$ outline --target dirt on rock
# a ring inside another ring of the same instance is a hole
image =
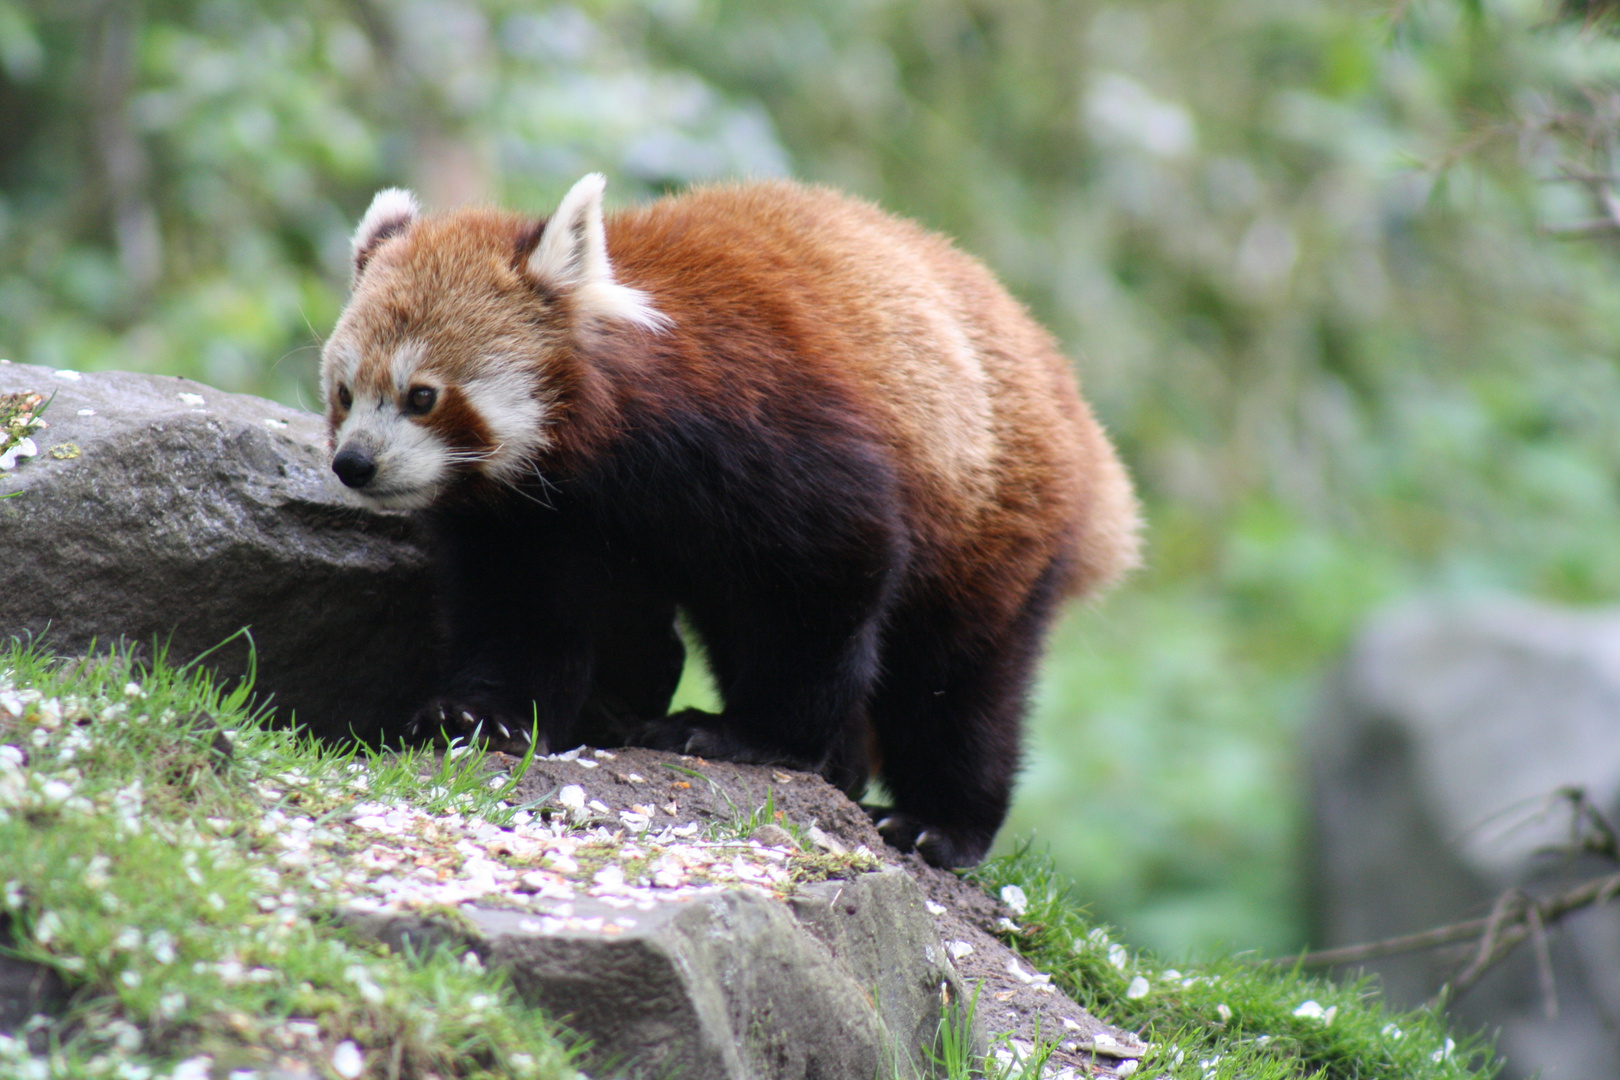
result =
[[[622,809],[650,816],[654,827],[690,824],[747,830],[775,823],[797,833],[801,842],[836,854],[866,848],[885,865],[903,867],[921,887],[942,939],[966,985],[977,987],[977,1013],[992,1040],[1007,1035],[1022,1055],[1039,1040],[1058,1044],[1043,1075],[1055,1078],[1129,1075],[1145,1048],[1142,1038],[1098,1021],[1009,949],[996,935],[1004,920],[1017,921],[1017,913],[968,880],[887,847],[864,810],[817,775],[764,766],[715,761],[640,748],[616,748],[610,751],[577,751],[535,759],[507,799],[542,813],[569,784],[583,789],[586,805],[605,823],[616,823]],[[518,760],[506,755],[491,755],[504,767],[515,767]]]

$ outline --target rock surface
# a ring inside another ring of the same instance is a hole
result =
[[[1578,612],[1518,600],[1490,599],[1461,603],[1418,603],[1387,612],[1366,628],[1324,695],[1312,732],[1314,907],[1318,945],[1328,947],[1377,940],[1485,914],[1494,898],[1510,886],[1544,894],[1614,869],[1612,864],[1545,855],[1572,835],[1568,803],[1553,796],[1562,787],[1579,786],[1611,822],[1620,814],[1620,611]],[[1530,949],[1522,949],[1450,1008],[1462,1029],[1500,1028],[1506,1078],[1539,1075],[1551,1080],[1620,1075],[1620,1041],[1611,1019],[1620,1014],[1620,912],[1612,904],[1574,916],[1550,936],[1558,1016],[1548,1017]],[[1430,997],[1459,963],[1456,955],[1425,953],[1370,962],[1394,1005],[1415,1006]]]
[[[257,691],[321,734],[369,736],[409,715],[432,691],[433,643],[427,562],[407,517],[358,510],[343,498],[324,461],[322,420],[261,399],[219,391],[181,378],[110,372],[79,375],[19,364],[0,364],[0,393],[34,391],[55,396],[43,415],[50,426],[34,434],[40,453],[0,476],[0,512],[0,635],[45,635],[56,652],[73,653],[123,638],[140,648],[167,642],[172,660],[189,661],[248,625],[257,647]],[[249,649],[238,639],[212,655],[208,661],[227,676],[247,673]]]
[[[686,1076],[731,1080],[866,1080],[878,1076],[929,1075],[927,1052],[933,1045],[944,988],[954,997],[962,991],[913,881],[901,871],[805,886],[788,905],[751,891],[731,890],[639,911],[588,900],[570,901],[567,921],[499,909],[462,907],[467,925],[454,930],[413,915],[348,914],[350,925],[395,947],[446,940],[476,952],[484,964],[507,968],[519,993],[591,1039],[588,1068],[628,1078]]]
[[[799,972],[830,971],[805,983],[847,999],[848,986],[881,1023],[875,1030],[866,1020],[851,1026],[838,1055],[813,1059],[748,1043],[750,1031],[770,1032],[786,1016],[777,984],[756,972],[743,979],[722,951],[708,952],[682,969],[705,972],[708,999],[725,1001],[725,1008],[683,1006],[683,1015],[717,1018],[708,1044],[732,1035],[743,1040],[744,1073],[675,1070],[669,1075],[784,1077],[853,1075],[865,1080],[873,1030],[880,1031],[885,1062],[898,1046],[921,1071],[939,1020],[942,982],[955,994],[977,992],[976,1018],[982,1030],[1030,1046],[1036,1038],[1060,1042],[1043,1077],[1112,1076],[1130,1058],[1095,1055],[1086,1049],[1104,1032],[1120,1047],[1140,1046],[1137,1038],[1101,1023],[1023,964],[996,936],[999,923],[1017,914],[962,878],[886,848],[866,814],[818,775],[693,758],[638,748],[620,748],[608,760],[585,754],[536,760],[509,798],[516,804],[543,804],[569,786],[578,786],[594,821],[617,823],[624,811],[653,808],[655,822],[732,826],[740,820],[776,821],[797,828],[811,846],[830,854],[868,849],[880,858],[888,871],[801,888],[776,917],[713,909],[709,900],[667,932],[664,955],[684,957],[692,927],[756,926],[774,941],[779,935],[799,942],[765,949],[791,984]],[[601,1046],[618,1045],[628,1059],[647,1038],[639,1016],[664,1006],[595,1010],[609,1026],[584,1029]],[[564,991],[542,989],[551,977],[538,967],[525,973],[513,962],[513,981],[560,1013],[570,1013]],[[610,962],[604,955],[588,961],[572,954],[556,976],[564,986],[574,970],[600,970]],[[533,944],[501,950],[485,945],[496,961],[546,956],[546,949]],[[815,1071],[836,1064],[852,1073]],[[510,936],[511,926],[503,923],[494,933]],[[569,948],[583,947],[576,935]]]

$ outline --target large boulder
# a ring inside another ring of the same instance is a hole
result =
[[[42,635],[55,652],[70,653],[124,641],[137,648],[166,647],[171,660],[190,661],[247,626],[256,650],[256,690],[285,719],[295,718],[320,734],[370,737],[407,716],[432,691],[433,643],[427,562],[409,517],[362,511],[344,499],[325,462],[321,418],[247,395],[229,394],[182,378],[111,372],[84,374],[0,363],[0,394],[36,391],[52,398],[34,440],[41,453],[0,474],[0,636]],[[210,655],[207,662],[229,677],[250,670],[248,642],[240,637]]]
[[[1129,1076],[1147,1049],[1137,1037],[1099,1022],[1011,951],[997,936],[1014,911],[956,875],[885,848],[868,815],[819,776],[775,768],[682,757],[641,747],[537,757],[507,798],[535,807],[575,806],[575,824],[618,831],[630,846],[670,825],[707,844],[747,827],[755,845],[795,845],[785,826],[797,829],[804,851],[831,879],[765,886],[735,863],[735,887],[683,895],[673,865],[703,861],[673,854],[680,845],[663,840],[657,868],[644,850],[629,852],[621,878],[587,868],[566,890],[530,883],[532,896],[506,892],[498,881],[447,917],[440,897],[394,886],[335,912],[354,931],[397,947],[446,942],[508,972],[516,990],[590,1040],[586,1068],[595,1076],[640,1080],[667,1076],[746,1080],[858,1080],[935,1077],[936,1040],[945,1005],[972,1003],[977,1043],[993,1032],[1027,1055],[1036,1039],[1058,1042],[1040,1075],[1046,1080]]]
[[[1571,805],[1559,790],[1578,787],[1610,821],[1620,820],[1620,611],[1578,612],[1512,598],[1410,604],[1383,614],[1369,625],[1327,687],[1311,736],[1315,944],[1327,947],[1374,941],[1478,916],[1507,888],[1543,895],[1616,868],[1610,862],[1548,854],[1571,837]],[[1550,935],[1557,1013],[1550,1016],[1532,953],[1524,946],[1451,1007],[1461,1027],[1499,1029],[1506,1077],[1542,1076],[1549,1080],[1620,1076],[1620,1038],[1611,1019],[1620,1015],[1620,910],[1611,904],[1570,918]],[[1415,1006],[1432,996],[1467,957],[1438,950],[1370,961],[1394,1005]]]
[[[750,889],[727,890],[635,911],[584,898],[566,902],[566,918],[466,905],[453,926],[430,917],[349,909],[341,914],[353,929],[396,947],[452,942],[507,970],[519,994],[590,1037],[590,1060],[626,1078],[685,1076],[730,1080],[866,1080],[878,1076],[933,1076],[930,1059],[945,1000],[962,1000],[963,989],[913,879],[898,870],[802,887],[788,905]]]

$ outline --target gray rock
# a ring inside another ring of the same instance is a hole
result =
[[[368,736],[410,714],[431,692],[432,642],[428,570],[409,518],[363,511],[346,502],[326,468],[322,420],[252,396],[229,394],[180,378],[108,372],[69,378],[40,367],[0,363],[0,394],[30,390],[56,395],[45,414],[50,426],[34,437],[41,453],[0,478],[0,517],[0,635],[44,635],[57,653],[75,653],[122,638],[139,647],[166,643],[172,660],[189,661],[247,625],[257,649],[257,691],[320,734]],[[238,640],[213,653],[208,662],[232,677],[248,671],[248,647]],[[76,456],[56,458],[49,451],[66,443],[78,447]]]
[[[959,1000],[962,987],[931,917],[922,909],[922,898],[913,879],[902,871],[861,875],[852,881],[832,881],[805,887],[790,900],[792,910],[801,926],[825,945],[837,962],[870,994],[893,1044],[907,1049],[914,1073],[927,1076],[928,1051],[934,1044],[944,1003]]]
[[[1569,841],[1571,820],[1568,804],[1553,797],[1560,788],[1579,785],[1612,822],[1620,815],[1620,611],[1576,612],[1518,600],[1492,599],[1459,603],[1416,603],[1374,619],[1328,686],[1311,733],[1315,943],[1327,947],[1377,940],[1484,914],[1495,897],[1510,886],[1545,894],[1615,868],[1608,862],[1547,857],[1543,850]],[[1451,1007],[1460,1029],[1500,1028],[1505,1076],[1567,1080],[1620,1075],[1620,1041],[1611,1018],[1620,1015],[1620,911],[1611,905],[1570,918],[1551,937],[1559,1016],[1547,1018],[1531,954],[1524,948]],[[1458,965],[1459,956],[1430,952],[1369,962],[1393,1003],[1413,1007],[1431,996]]]
[[[566,926],[543,915],[465,907],[460,927],[415,916],[348,910],[342,916],[356,930],[395,947],[448,941],[477,952],[484,963],[506,967],[518,992],[591,1040],[588,1068],[628,1078],[701,1077],[717,1080],[870,1080],[874,1077],[932,1075],[929,1057],[945,995],[956,1001],[962,990],[913,880],[901,871],[893,871],[807,886],[787,904],[752,891],[731,890],[641,911],[576,899]]]
[[[797,844],[790,832],[779,825],[768,823],[757,828],[751,833],[749,838],[767,846],[779,846],[791,848],[797,848]]]

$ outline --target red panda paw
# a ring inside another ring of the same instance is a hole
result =
[[[519,756],[529,752],[531,739],[536,737],[531,724],[502,709],[442,696],[430,702],[419,711],[405,729],[407,739],[413,741],[425,740],[476,746]],[[535,752],[542,755],[548,752],[545,736],[541,733]]]
[[[983,858],[994,832],[982,835],[980,830],[955,830],[929,824],[907,814],[888,807],[866,807],[884,841],[903,853],[916,852],[929,865],[942,868],[966,867],[978,864]]]
[[[814,764],[798,760],[781,749],[760,745],[741,736],[726,724],[723,717],[700,709],[688,708],[644,725],[632,741],[637,745],[720,761],[773,765],[805,771],[817,771]]]

